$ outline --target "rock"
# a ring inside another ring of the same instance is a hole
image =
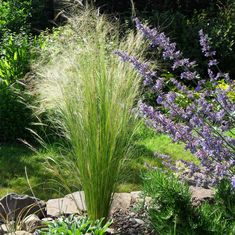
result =
[[[46,206],[47,216],[52,217],[57,217],[63,214],[78,214],[80,215],[86,212],[85,197],[84,192],[80,191],[81,192],[77,192],[70,194],[66,195],[64,198],[54,199],[49,200],[46,204]],[[115,193],[113,199],[113,201],[111,207],[111,215],[116,209],[127,210],[128,210],[131,204],[131,194],[129,193]]]
[[[212,202],[214,198],[214,191],[211,189],[207,189],[200,187],[198,187],[190,186],[190,190],[192,193],[192,204],[194,205],[198,205],[205,201]]]
[[[113,200],[111,206],[110,215],[112,215],[113,214],[115,210],[120,210],[125,211],[129,210],[129,208],[131,204],[131,194],[129,193],[115,193],[113,197]]]
[[[2,235],[8,232],[9,229],[6,224],[2,224],[1,226],[0,224],[0,235]]]
[[[135,203],[139,201],[141,198],[141,196],[142,192],[140,191],[135,191],[130,193],[131,195],[131,203]]]
[[[14,221],[18,220],[27,216],[27,215],[34,214],[38,215],[40,219],[41,218],[44,217],[45,213],[45,209],[46,203],[36,198],[25,195],[19,195],[12,193],[11,193],[0,199],[0,221],[8,220],[9,221],[14,220]]]
[[[80,211],[84,212],[88,209],[86,209],[85,200],[85,195],[83,191],[79,191],[71,194],[66,195],[65,198],[69,198],[75,201],[77,207]]]
[[[144,225],[145,222],[143,220],[136,218],[134,219],[136,223],[140,225]]]
[[[67,214],[65,215],[74,214],[81,214],[81,211],[77,208],[77,204],[72,199],[68,198],[60,198],[58,199],[52,199],[47,202],[46,207],[47,212],[47,216],[55,217],[59,217],[61,215]]]
[[[41,227],[42,227],[42,223],[38,216],[34,214],[30,215],[23,219],[21,223],[21,229],[22,229],[29,232],[33,232],[37,229]]]
[[[111,228],[108,228],[107,230],[107,234],[111,234],[109,235],[114,234],[115,234],[115,230]]]
[[[47,218],[44,218],[40,221],[46,222],[50,222],[54,220],[50,217],[45,217]]]
[[[7,234],[9,235],[31,235],[33,234],[26,231],[15,231],[17,232],[9,233]]]

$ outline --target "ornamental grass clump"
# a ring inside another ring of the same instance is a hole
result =
[[[120,39],[118,30],[107,21],[104,16],[95,11],[86,10],[70,20],[68,26],[59,32],[50,47],[44,50],[45,55],[37,69],[40,76],[35,86],[39,102],[39,113],[46,111],[51,115],[51,122],[57,125],[58,134],[63,136],[71,147],[71,152],[65,160],[66,164],[67,177],[75,180],[85,193],[85,201],[89,217],[93,220],[107,218],[112,200],[112,196],[116,185],[123,162],[131,155],[131,140],[138,123],[133,111],[133,107],[139,92],[139,86],[140,80],[136,72],[130,69],[128,65],[121,63],[114,53],[114,49],[119,48],[140,55],[143,41],[140,34],[129,33],[127,37]],[[57,173],[63,171],[62,162],[57,162]],[[65,185],[67,180],[59,175]]]
[[[180,141],[185,143],[187,149],[188,149],[200,159],[200,166],[193,164],[195,163],[181,162],[188,168],[188,172],[184,171],[182,176],[190,177],[194,176],[197,185],[209,186],[218,183],[221,179],[226,177],[230,179],[233,186],[235,187],[235,177],[234,173],[235,163],[235,141],[234,137],[235,117],[235,107],[234,100],[230,97],[234,92],[234,81],[230,79],[228,74],[218,71],[218,61],[214,58],[216,53],[211,48],[209,37],[201,29],[199,33],[200,43],[204,55],[208,60],[208,69],[207,74],[200,75],[197,71],[197,66],[196,62],[183,57],[182,53],[177,48],[164,33],[144,25],[135,17],[136,28],[147,38],[152,48],[156,48],[157,52],[161,55],[165,65],[169,67],[167,73],[163,68],[153,72],[146,63],[143,63],[133,56],[131,56],[128,52],[117,50],[116,54],[120,56],[123,61],[131,63],[133,66],[144,79],[145,88],[155,95],[157,103],[153,106],[144,100],[139,102],[139,106],[140,112],[150,126],[152,126],[156,131],[166,133],[175,141]],[[221,82],[226,83],[225,88],[219,86]]]

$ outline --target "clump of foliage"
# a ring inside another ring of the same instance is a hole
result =
[[[32,121],[32,111],[25,105],[23,100],[29,101],[29,97],[23,96],[23,92],[25,88],[20,82],[23,78],[30,68],[30,62],[31,56],[30,51],[31,45],[32,47],[31,37],[24,32],[18,34],[9,31],[5,31],[3,35],[2,39],[0,39],[0,49],[1,53],[0,60],[0,97],[1,101],[0,106],[0,116],[1,120],[0,125],[0,136],[1,140],[6,142],[11,141],[16,141],[17,138],[26,138],[30,134],[26,131],[26,127],[28,127]]]
[[[189,191],[189,187],[187,185],[180,182],[172,175],[168,175],[163,172],[159,171],[154,172],[150,171],[145,177],[144,184],[144,191],[147,196],[151,196],[153,200],[148,210],[149,217],[154,228],[159,234],[174,234],[176,229],[182,231],[182,234],[186,234],[185,232],[189,231],[193,228],[189,225],[193,224],[194,219],[192,216],[193,212],[192,211],[193,209],[191,205],[191,195]]]
[[[233,80],[229,78],[229,75],[220,71],[216,73],[218,66],[218,62],[214,57],[216,52],[211,49],[210,38],[201,30],[199,31],[200,43],[203,53],[208,60],[208,76],[204,77],[199,74],[196,68],[196,62],[183,57],[182,53],[177,49],[175,43],[171,43],[169,38],[163,33],[144,25],[136,18],[136,26],[150,42],[151,47],[155,48],[162,56],[165,62],[169,67],[169,76],[165,76],[161,69],[156,71],[152,71],[147,63],[142,62],[125,52],[121,51],[116,51],[123,61],[131,63],[133,66],[144,79],[144,86],[156,95],[156,104],[154,108],[145,101],[140,101],[139,104],[140,113],[149,125],[159,132],[167,133],[174,141],[180,141],[185,143],[186,149],[188,149],[199,158],[201,164],[198,166],[192,163],[188,163],[189,174],[200,173],[197,177],[197,185],[213,185],[217,183],[224,177],[229,177],[233,186],[234,180],[235,152],[233,132],[235,116],[235,105],[229,97],[229,93],[234,90],[234,84]],[[218,85],[222,79],[226,82],[227,88],[223,89]],[[227,132],[231,132],[229,137]]]
[[[12,32],[19,33],[23,30],[29,32],[30,28],[29,20],[31,16],[31,0],[16,0],[18,1],[12,0],[1,0],[0,3],[0,39],[2,38],[3,34],[6,30],[8,30]]]
[[[138,95],[140,81],[137,73],[126,65],[120,62],[116,56],[112,53],[115,48],[121,48],[134,53],[142,51],[136,48],[144,43],[140,34],[135,35],[131,33],[123,39],[119,39],[119,32],[104,17],[96,12],[86,10],[70,21],[70,24],[60,32],[52,47],[44,49],[44,59],[37,69],[40,76],[35,85],[39,100],[39,112],[46,111],[51,114],[51,123],[58,127],[58,134],[64,137],[72,149],[65,160],[64,171],[73,172],[70,178],[77,179],[77,185],[82,187],[85,193],[85,198],[88,214],[93,220],[107,217],[115,188],[123,162],[131,155],[131,140],[138,123],[133,114],[132,109]],[[56,173],[61,167],[62,162],[56,162],[55,158],[53,162]],[[66,189],[66,178],[61,177]]]
[[[9,86],[16,82],[17,80],[21,78],[29,71],[30,51],[30,44],[31,46],[30,38],[28,35],[23,32],[21,34],[11,33],[10,31],[6,31],[3,35],[0,46],[1,53],[0,64],[0,75],[1,83],[3,83],[7,86]]]
[[[147,210],[150,222],[158,234],[191,234],[195,235],[206,234],[233,234],[235,230],[235,219],[234,215],[235,197],[235,191],[228,180],[221,181],[216,190],[215,197],[215,202],[211,204],[204,202],[198,207],[193,206],[192,203],[191,194],[188,185],[179,181],[176,177],[171,174],[161,171],[154,171],[147,173],[144,179],[144,191],[146,196],[150,196],[152,200]]]
[[[26,138],[28,135],[26,129],[31,121],[31,112],[22,101],[21,97],[23,89],[23,86],[19,85],[18,81],[29,71],[31,54],[30,56],[31,37],[29,34],[30,26],[29,22],[31,7],[31,1],[16,1],[10,0],[8,1],[0,1],[0,101],[1,99],[0,108],[0,140],[6,142],[11,141],[15,141],[19,138]]]
[[[99,220],[97,220],[94,222],[88,218],[86,217],[81,218],[71,215],[73,216],[65,217],[61,217],[56,220],[52,222],[46,223],[47,227],[37,231],[37,234],[42,235],[50,235],[54,234],[56,235],[60,234],[67,235],[84,235],[88,234],[93,235],[105,235],[108,228],[112,223],[113,222],[108,222],[105,224],[103,224],[103,219]]]

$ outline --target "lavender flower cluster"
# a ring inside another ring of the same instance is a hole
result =
[[[228,93],[234,90],[234,82],[230,79],[228,74],[223,73],[218,70],[218,62],[214,57],[217,53],[211,50],[210,39],[202,30],[199,31],[200,43],[203,52],[208,61],[208,77],[203,79],[196,70],[196,62],[183,57],[182,53],[176,47],[176,43],[171,43],[169,38],[163,33],[142,24],[136,17],[135,20],[136,26],[150,42],[150,46],[159,50],[162,54],[163,59],[173,64],[170,69],[173,73],[176,69],[179,75],[179,80],[173,77],[170,79],[159,76],[157,76],[157,72],[151,70],[148,65],[129,55],[125,52],[119,51],[116,52],[124,62],[129,62],[144,79],[144,84],[150,86],[148,87],[156,93],[157,108],[153,107],[142,101],[139,101],[139,110],[142,116],[150,126],[159,132],[166,133],[175,141],[184,142],[187,150],[188,149],[200,159],[200,166],[190,163],[183,162],[188,167],[189,171],[187,171],[190,176],[197,174],[197,185],[214,185],[219,182],[222,178],[227,177],[231,179],[231,183],[235,188],[235,177],[234,173],[235,167],[235,142],[233,130],[235,126],[235,104],[228,98]],[[229,86],[225,91],[218,86],[218,81],[224,79]],[[165,89],[169,82],[175,89]],[[181,105],[179,100],[187,101],[187,105]],[[185,81],[190,81],[193,86],[189,87]],[[227,134],[231,131],[231,135]],[[198,174],[199,172],[204,174]]]

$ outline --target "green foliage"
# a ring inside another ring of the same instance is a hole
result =
[[[153,200],[150,207],[148,211],[151,223],[158,234],[189,234],[193,229],[193,209],[191,205],[191,195],[189,191],[189,187],[187,185],[180,182],[172,175],[168,175],[163,172],[159,171],[151,172],[146,174],[144,182],[144,191],[146,195],[152,197]]]
[[[25,103],[30,103],[29,97],[24,96],[25,87],[20,84],[26,73],[29,72],[31,60],[37,56],[34,49],[32,54],[31,51],[32,47],[40,47],[42,39],[33,38],[29,32],[30,28],[31,8],[31,0],[17,1],[12,0],[6,1],[0,0],[0,102],[0,137],[2,142],[8,142],[10,141],[15,142],[19,138],[23,139],[30,136],[28,131],[26,129],[33,122],[32,115],[32,111]],[[23,98],[25,102],[21,102]]]
[[[55,146],[50,146],[46,151],[40,148],[37,149],[37,154],[24,145],[14,144],[0,144],[0,198],[10,192],[14,192],[18,194],[25,194],[32,195],[30,188],[31,187],[35,195],[39,198],[43,200],[47,200],[51,198],[57,198],[63,196],[64,191],[55,183],[55,179],[51,173],[45,170],[45,157],[52,154],[55,158],[59,153],[59,149]],[[25,169],[27,170],[28,178],[28,183],[25,174]]]
[[[87,217],[81,218],[79,218],[73,215],[66,218],[65,217],[61,217],[58,219],[52,222],[47,223],[47,228],[42,229],[38,231],[38,234],[43,235],[53,235],[51,234],[60,235],[84,235],[88,234],[93,235],[102,235],[106,234],[108,227],[113,223],[110,221],[103,225],[103,219],[99,220],[97,220],[94,222],[88,218]]]
[[[30,126],[32,112],[19,98],[15,91],[10,87],[3,87],[0,91],[0,136],[1,142],[15,141],[19,138],[26,138],[29,136],[29,132],[25,128]]]
[[[235,220],[235,190],[232,186],[230,181],[225,179],[223,179],[217,187],[215,197],[217,205],[221,208],[222,208],[222,211],[224,211],[227,217],[232,220]]]
[[[30,63],[30,49],[31,45],[29,36],[23,32],[19,34],[13,33],[15,32],[5,31],[1,40],[0,41],[0,53],[1,51],[0,60],[0,121],[0,138],[2,142],[9,141],[15,141],[19,138],[25,138],[30,134],[26,131],[26,127],[30,127],[29,126],[32,120],[32,111],[22,102],[24,87],[17,82],[29,71]]]
[[[212,204],[205,203],[199,208],[200,216],[200,225],[205,228],[213,234],[226,234],[231,235],[235,233],[235,191],[231,184],[230,180],[223,179],[217,187],[216,190],[215,199],[215,203],[211,205]]]
[[[157,233],[162,234],[179,234],[185,235],[189,234],[198,235],[204,234],[213,235],[227,234],[232,235],[235,231],[235,218],[234,214],[235,200],[235,191],[232,187],[231,183],[227,180],[221,181],[216,190],[215,201],[212,205],[206,202],[197,207],[192,206],[191,194],[187,185],[178,181],[179,180],[172,175],[159,171],[151,172],[146,174],[144,184],[144,191],[146,195],[152,197],[152,201],[148,210],[150,221]]]
[[[210,3],[209,7],[193,9],[191,2],[188,6],[188,10],[185,8],[178,8],[174,9],[165,7],[167,8],[160,10],[159,8],[154,11],[150,11],[143,13],[143,17],[154,25],[156,25],[166,32],[174,40],[184,53],[185,56],[189,58],[194,58],[199,64],[198,68],[202,68],[202,73],[206,73],[206,62],[201,53],[200,46],[198,42],[198,30],[203,29],[212,39],[212,43],[217,53],[216,57],[220,62],[220,67],[223,71],[227,71],[233,76],[235,73],[233,62],[235,58],[233,53],[235,44],[235,0],[219,2]]]
[[[3,32],[7,30],[10,30],[11,32],[20,33],[21,30],[28,31],[30,28],[29,20],[31,16],[31,0],[0,0],[0,39],[1,39]]]
[[[197,233],[194,233],[199,235],[201,231],[205,232],[202,234],[212,234],[219,235],[226,234],[230,235],[234,234],[235,230],[235,227],[234,218],[233,221],[229,221],[225,216],[225,211],[222,210],[222,208],[216,205],[211,205],[207,203],[203,203],[199,209],[200,219],[199,218]],[[204,230],[200,230],[200,228],[202,229]]]
[[[6,87],[13,84],[15,82],[20,78],[22,78],[25,74],[25,73],[29,71],[30,51],[30,37],[23,32],[19,33],[21,34],[11,33],[10,31],[6,31],[3,35],[3,37],[0,46],[1,55],[0,60],[0,76],[1,82],[5,84]]]

